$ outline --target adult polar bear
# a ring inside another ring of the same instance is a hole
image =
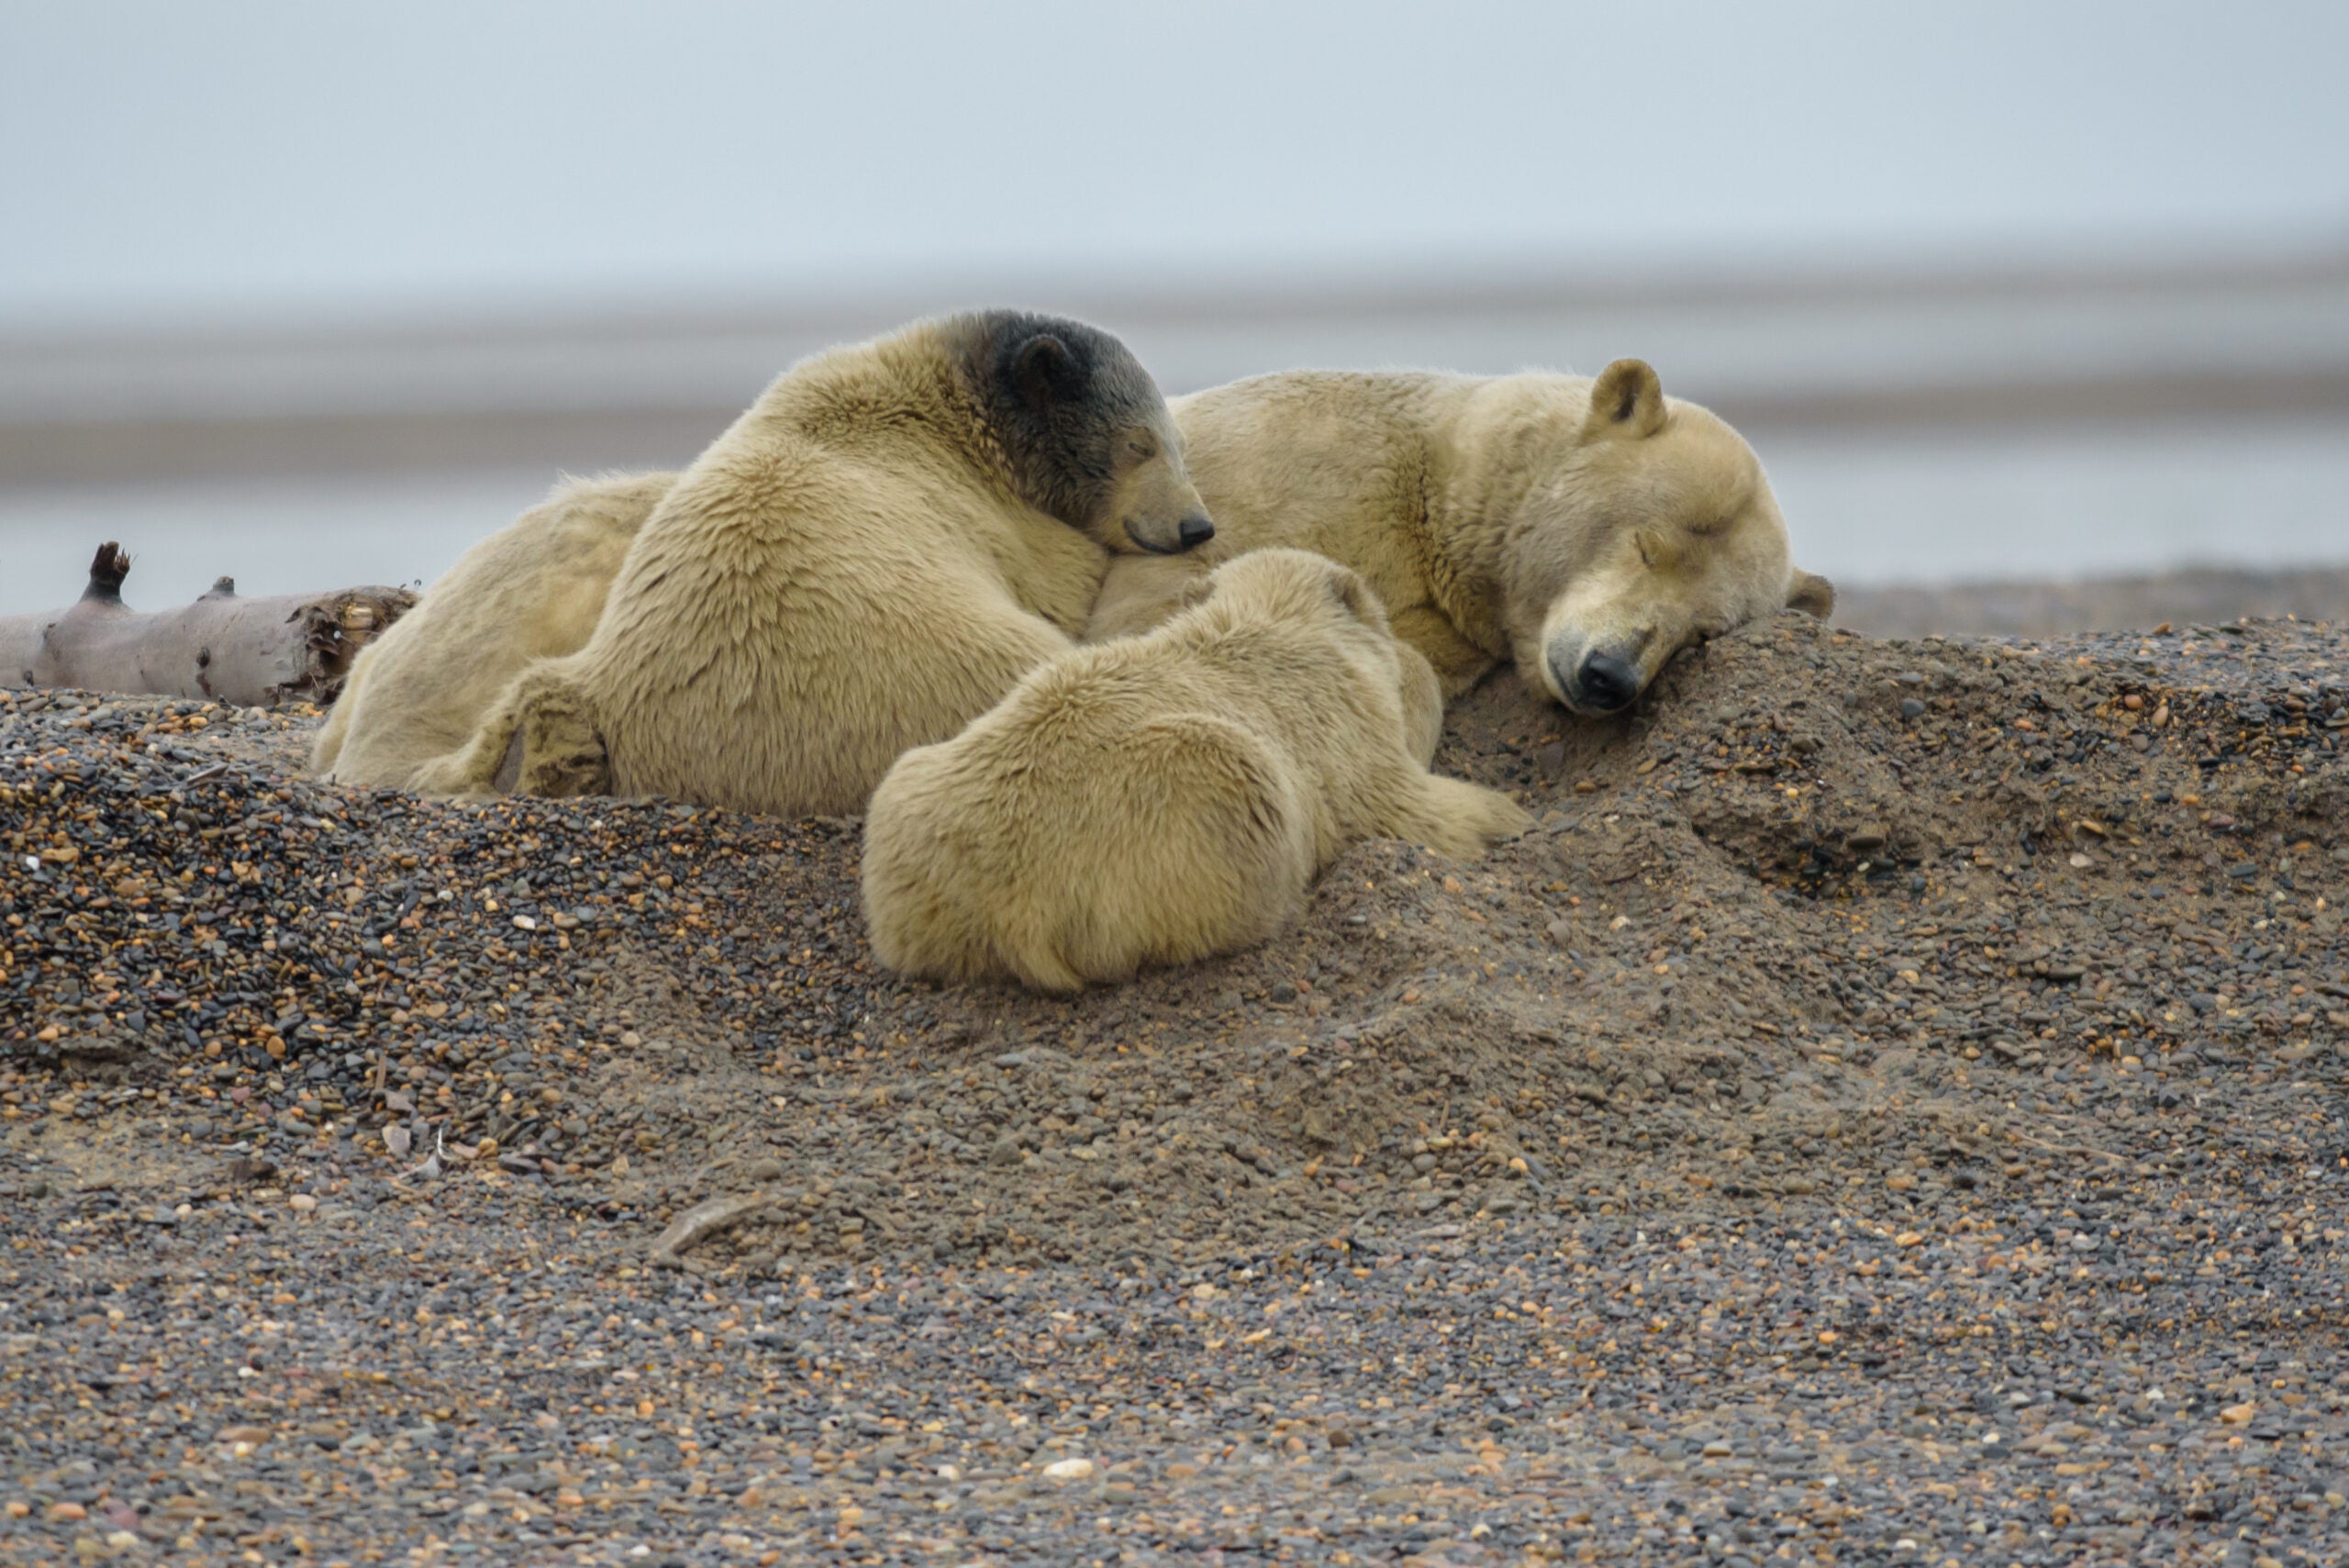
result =
[[[1492,378],[1413,373],[1287,373],[1249,379],[1174,401],[1192,473],[1218,522],[1218,539],[1183,562],[1122,562],[1109,573],[1088,628],[1088,640],[1140,632],[1166,619],[1221,561],[1270,545],[1312,550],[1359,571],[1386,605],[1397,635],[1419,649],[1454,696],[1505,660],[1574,711],[1603,715],[1629,706],[1678,648],[1787,606],[1823,617],[1832,610],[1832,585],[1792,565],[1786,525],[1754,452],[1732,428],[1703,407],[1666,396],[1647,363],[1621,359],[1593,379],[1533,373]]]
[[[1113,551],[1179,552],[1214,530],[1183,468],[1180,439],[1155,384],[1117,338],[1071,320],[993,311],[921,323],[867,344],[819,354],[788,371],[659,499],[626,557],[593,634],[577,653],[531,665],[504,691],[465,748],[418,768],[412,783],[429,793],[471,794],[510,784],[526,793],[656,795],[776,814],[853,813],[902,751],[956,733],[1038,665],[1070,648],[1087,617]]]

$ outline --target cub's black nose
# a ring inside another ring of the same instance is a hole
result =
[[[1209,517],[1202,514],[1186,517],[1180,521],[1178,532],[1181,548],[1187,550],[1211,539],[1215,535],[1215,526]]]
[[[1638,695],[1639,684],[1637,671],[1626,661],[1603,653],[1593,653],[1585,659],[1576,673],[1575,687],[1578,705],[1595,712],[1610,713],[1628,706]]]

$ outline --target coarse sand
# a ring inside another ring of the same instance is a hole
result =
[[[1578,722],[1498,676],[1454,709],[1438,768],[1517,793],[1542,826],[1471,866],[1388,840],[1355,848],[1327,874],[1302,925],[1249,953],[1066,1000],[906,984],[874,968],[859,929],[854,821],[784,822],[645,801],[431,803],[300,778],[314,714],[59,693],[0,695],[0,1562],[1186,1562],[1214,1552],[1322,1562],[2319,1562],[2342,1560],[2349,1157],[2349,637],[2288,620],[2049,640],[1876,640],[1787,615],[1682,655],[1628,717]]]

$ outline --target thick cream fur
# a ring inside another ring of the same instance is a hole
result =
[[[312,749],[312,771],[358,787],[405,787],[423,765],[464,746],[489,705],[520,671],[538,660],[568,654],[585,645],[602,612],[613,581],[643,523],[677,478],[673,473],[565,481],[541,504],[473,546],[422,595],[417,604],[362,651]]]
[[[1266,546],[1302,546],[1354,567],[1388,604],[1396,633],[1431,660],[1448,696],[1464,691],[1499,661],[1515,659],[1530,681],[1571,705],[1568,677],[1591,650],[1620,652],[1642,687],[1677,648],[1784,605],[1823,617],[1832,610],[1832,585],[1791,565],[1784,524],[1754,454],[1731,428],[1698,406],[1666,397],[1644,363],[1623,360],[1597,378],[1539,374],[1481,378],[1424,373],[1286,373],[1236,383],[1174,401],[1192,480],[1218,526],[1217,539],[1186,557],[1119,556],[1089,614],[1088,640],[1147,630],[1180,609],[1216,563]],[[383,669],[405,719],[378,728],[398,739],[400,762],[429,757],[472,732],[507,676],[554,649],[537,639],[533,621],[492,602],[510,583],[526,597],[540,592],[518,550],[494,572],[452,571],[407,620],[396,673]],[[607,588],[619,561],[599,539],[633,535],[675,480],[660,474],[575,485],[557,501],[607,520],[610,534],[540,532],[536,569],[575,584],[548,596],[575,607]],[[369,651],[319,740],[319,767],[336,767],[334,752],[382,654]],[[440,768],[449,787],[477,787],[478,769]],[[566,777],[594,776],[574,757],[554,765]],[[1133,481],[1165,485],[1169,475],[1153,464]],[[361,783],[402,782],[388,771],[350,775]],[[425,635],[444,618],[461,636]]]
[[[897,971],[952,981],[1009,976],[1035,988],[1063,991],[1246,946],[1300,916],[1312,878],[1350,844],[1370,837],[1404,837],[1464,859],[1530,824],[1506,795],[1426,771],[1441,719],[1441,693],[1426,662],[1393,638],[1379,602],[1353,571],[1301,550],[1251,552],[1216,571],[1206,596],[1150,634],[1071,651],[1028,675],[1002,703],[952,740],[907,751],[872,795],[862,873],[866,915],[877,957]]]
[[[1831,586],[1792,565],[1786,527],[1754,452],[1728,425],[1700,406],[1664,396],[1651,368],[1621,360],[1598,378],[1538,373],[1486,378],[1432,373],[1280,373],[1174,399],[1191,474],[1217,524],[1217,538],[1188,557],[1119,561],[1108,575],[1087,631],[1088,641],[1146,630],[1179,607],[1186,582],[1249,550],[1283,545],[1311,550],[1358,570],[1386,602],[1397,633],[1428,656],[1451,695],[1465,690],[1503,660],[1571,706],[1574,698],[1554,673],[1596,651],[1620,656],[1636,669],[1642,688],[1678,647],[1788,605],[1822,617],[1832,608]]]
[[[950,318],[812,358],[784,374],[657,502],[620,569],[593,637],[576,653],[527,669],[492,706],[465,750],[419,772],[415,785],[429,792],[653,795],[784,815],[852,813],[905,749],[953,735],[1039,664],[1068,650],[1091,607],[1112,549],[1136,548],[1141,535],[1198,507],[1161,404],[1159,440],[1110,491],[1096,521],[1082,530],[1028,504],[960,364],[970,319]]]

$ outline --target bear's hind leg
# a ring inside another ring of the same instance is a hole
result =
[[[560,662],[549,662],[525,671],[510,684],[463,748],[421,765],[413,776],[412,786],[422,794],[462,796],[516,793],[558,798],[608,792],[608,756],[582,694]]]
[[[1419,842],[1453,860],[1476,860],[1494,843],[1517,837],[1534,826],[1531,817],[1503,794],[1464,781],[1430,774],[1422,776],[1403,821],[1391,826],[1392,835]]]
[[[1074,969],[1094,981],[1124,981],[1144,966],[1191,962],[1261,941],[1301,915],[1315,867],[1309,811],[1278,756],[1259,738],[1225,718],[1204,713],[1148,721],[1119,738],[1116,759],[1097,767],[1107,789],[1097,799],[1052,906],[1052,944]]]
[[[565,798],[609,793],[609,762],[606,745],[573,688],[566,684],[540,689],[500,761],[495,783],[504,792],[550,798]]]

